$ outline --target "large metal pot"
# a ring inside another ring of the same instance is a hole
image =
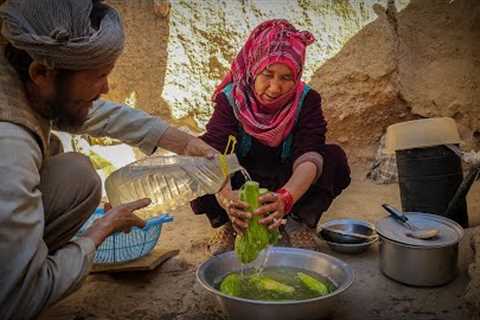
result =
[[[254,319],[271,320],[286,320],[299,319],[306,320],[321,319],[329,316],[339,295],[349,288],[353,281],[353,272],[350,266],[338,259],[324,254],[312,251],[292,248],[274,247],[271,252],[266,266],[282,266],[299,268],[315,272],[329,279],[337,286],[337,290],[325,296],[299,301],[259,301],[234,297],[221,293],[216,287],[223,277],[233,271],[239,271],[241,266],[233,251],[210,258],[197,269],[196,278],[203,287],[214,295],[221,306],[231,319],[238,320]]]
[[[415,286],[441,286],[455,279],[458,272],[458,245],[463,235],[463,228],[452,220],[437,215],[421,213],[407,213],[410,222],[415,224],[419,227],[433,227],[439,229],[440,233],[437,239],[429,240],[414,239],[405,235],[403,227],[389,218],[379,221],[376,226],[380,239],[379,243],[380,257],[380,269],[384,275],[392,279],[405,284]]]
[[[453,245],[440,248],[423,248],[407,245],[390,240],[386,238],[380,237],[380,270],[388,277],[405,284],[416,286],[437,286],[445,284],[451,281],[456,277],[457,273],[458,244]]]

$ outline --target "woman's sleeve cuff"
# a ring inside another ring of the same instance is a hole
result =
[[[308,162],[312,162],[317,168],[317,170],[315,178],[313,182],[315,183],[321,175],[323,170],[323,159],[322,155],[316,152],[312,151],[303,154],[294,161],[293,166],[293,171],[295,171],[298,166],[303,163]]]

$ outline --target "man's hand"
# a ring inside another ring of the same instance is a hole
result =
[[[183,153],[186,155],[193,156],[199,156],[206,157],[212,159],[216,154],[220,153],[215,149],[206,143],[202,140],[198,138],[193,138],[195,139],[190,140],[188,144],[187,144]]]
[[[169,127],[161,137],[157,144],[160,147],[181,155],[198,156],[213,158],[215,154],[218,154],[219,152],[200,139],[192,135],[173,127]]]
[[[134,214],[134,211],[145,207],[149,205],[151,201],[147,198],[145,198],[115,207],[107,211],[104,217],[97,219],[91,227],[85,232],[84,236],[92,239],[97,247],[112,233],[121,231],[128,232],[132,227],[136,226],[141,228],[145,225],[144,221]]]

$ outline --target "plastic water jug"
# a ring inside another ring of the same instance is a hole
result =
[[[164,212],[168,212],[201,196],[218,192],[223,186],[230,175],[239,170],[244,170],[240,165],[235,154],[219,155],[212,159],[200,157],[176,156],[160,156],[147,158],[130,164],[112,173],[105,182],[106,193],[112,206],[116,206],[142,198],[149,198],[153,201],[149,206],[135,212],[144,219]]]

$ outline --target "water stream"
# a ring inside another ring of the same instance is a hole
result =
[[[268,245],[262,252],[261,257],[259,257],[263,259],[261,261],[255,268],[255,270],[257,274],[262,274],[264,270],[265,269],[273,247],[272,245]]]

